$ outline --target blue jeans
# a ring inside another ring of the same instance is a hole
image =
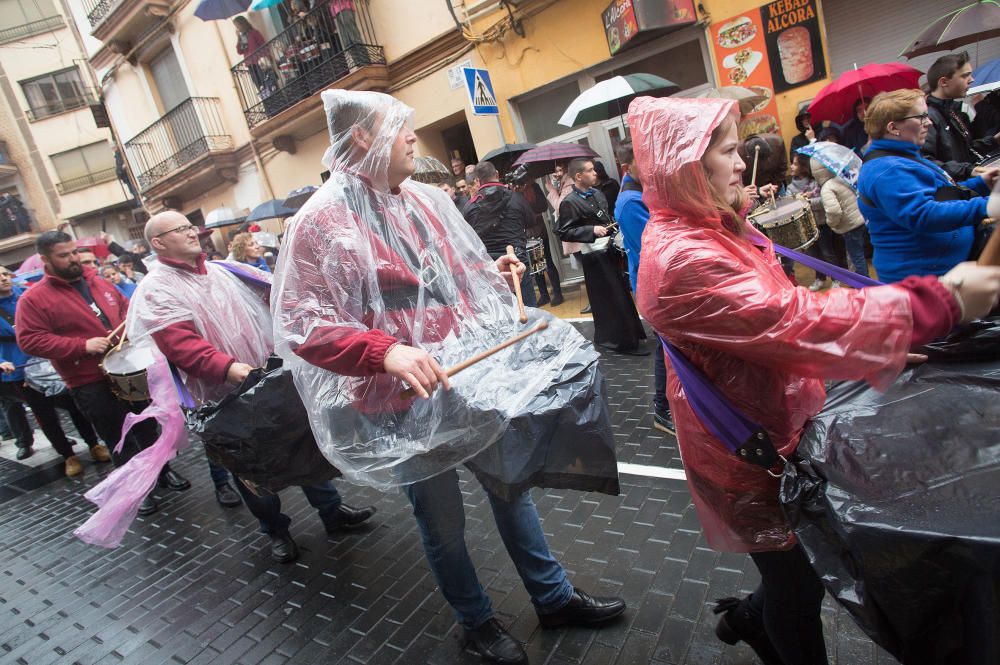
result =
[[[219,486],[228,483],[230,479],[230,474],[225,468],[209,460],[208,461],[210,476],[215,486]]]
[[[465,512],[456,470],[450,470],[432,478],[404,487],[404,491],[411,503],[422,537],[426,558],[442,592],[454,611],[457,621],[466,628],[477,628],[493,616],[491,601],[479,581],[465,542]],[[550,553],[533,501],[527,491],[509,503],[487,491],[497,529],[535,607],[540,614],[555,612],[570,601],[574,590],[562,567]]]
[[[270,535],[277,535],[287,532],[292,519],[281,512],[281,502],[278,494],[259,496],[250,491],[244,484],[237,479],[236,486],[251,513],[260,521],[261,532]],[[317,510],[322,521],[327,525],[342,503],[341,496],[331,480],[319,484],[300,487],[309,502]]]
[[[851,265],[853,272],[869,277],[868,265],[865,252],[866,229],[863,225],[842,235],[845,245],[846,252]]]

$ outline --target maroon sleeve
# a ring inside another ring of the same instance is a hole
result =
[[[167,327],[151,335],[160,350],[169,361],[187,374],[197,378],[221,384],[225,383],[229,367],[236,359],[219,351],[201,336],[191,321],[184,321]]]
[[[303,344],[294,349],[295,353],[309,363],[338,374],[348,376],[370,376],[384,372],[384,358],[390,347],[398,342],[395,338],[378,329],[344,335],[343,330],[335,327],[319,327],[310,334]]]
[[[255,29],[251,29],[248,36],[247,54],[251,54],[261,48],[265,42],[263,35]]]
[[[919,347],[947,334],[960,321],[961,315],[959,306],[954,297],[936,276],[911,276],[895,284],[907,290],[910,299],[913,323],[911,347]]]
[[[71,361],[86,357],[86,339],[82,337],[70,337],[58,335],[51,332],[51,325],[47,319],[50,310],[26,295],[19,300],[15,314],[15,327],[18,346],[27,354],[59,361]]]

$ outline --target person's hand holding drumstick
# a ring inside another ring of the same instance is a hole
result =
[[[494,262],[500,273],[507,281],[512,291],[515,289],[515,278],[520,285],[520,280],[526,270],[526,266],[515,256],[502,255]],[[512,269],[517,276],[512,278]]]
[[[390,348],[383,361],[383,366],[386,373],[404,381],[411,387],[418,396],[427,400],[440,382],[446,391],[451,389],[446,372],[430,354],[420,349],[402,344],[396,344]]]
[[[124,320],[119,326],[112,331],[105,337],[96,337],[87,339],[85,346],[86,353],[93,355],[99,355],[105,353],[113,344],[112,339],[120,334],[125,325]]]

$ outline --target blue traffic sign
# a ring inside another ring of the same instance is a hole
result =
[[[463,72],[465,77],[467,91],[474,115],[499,115],[499,108],[489,74],[486,69],[464,68]]]

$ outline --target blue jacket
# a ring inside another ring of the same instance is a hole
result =
[[[975,226],[986,216],[986,207],[989,190],[982,178],[976,177],[960,183],[981,195],[969,200],[935,201],[935,193],[941,187],[955,184],[940,167],[920,156],[920,147],[912,143],[888,139],[876,139],[870,148],[903,152],[916,157],[918,161],[902,157],[885,156],[862,164],[858,180],[859,207],[866,220],[874,250],[873,262],[880,280],[887,282],[899,281],[910,275],[942,275],[959,263],[967,259],[972,247]],[[866,199],[875,205],[867,205]]]
[[[115,284],[118,291],[128,299],[131,299],[132,295],[138,286],[135,283],[129,280],[123,278],[120,284]]]
[[[627,256],[630,281],[633,293],[635,293],[641,248],[642,234],[649,219],[650,215],[648,208],[642,201],[642,189],[640,184],[626,174],[622,181],[622,186],[617,199],[614,212],[614,217],[618,222],[623,236],[624,246]]]
[[[31,357],[20,349],[14,339],[15,334],[14,329],[6,320],[0,317],[0,362],[12,362],[15,366],[26,364]],[[15,313],[17,302],[23,292],[20,288],[15,286],[10,296],[0,299],[0,308],[2,308],[13,317]],[[0,374],[0,382],[19,382],[24,380],[24,368],[19,368],[10,374]]]

